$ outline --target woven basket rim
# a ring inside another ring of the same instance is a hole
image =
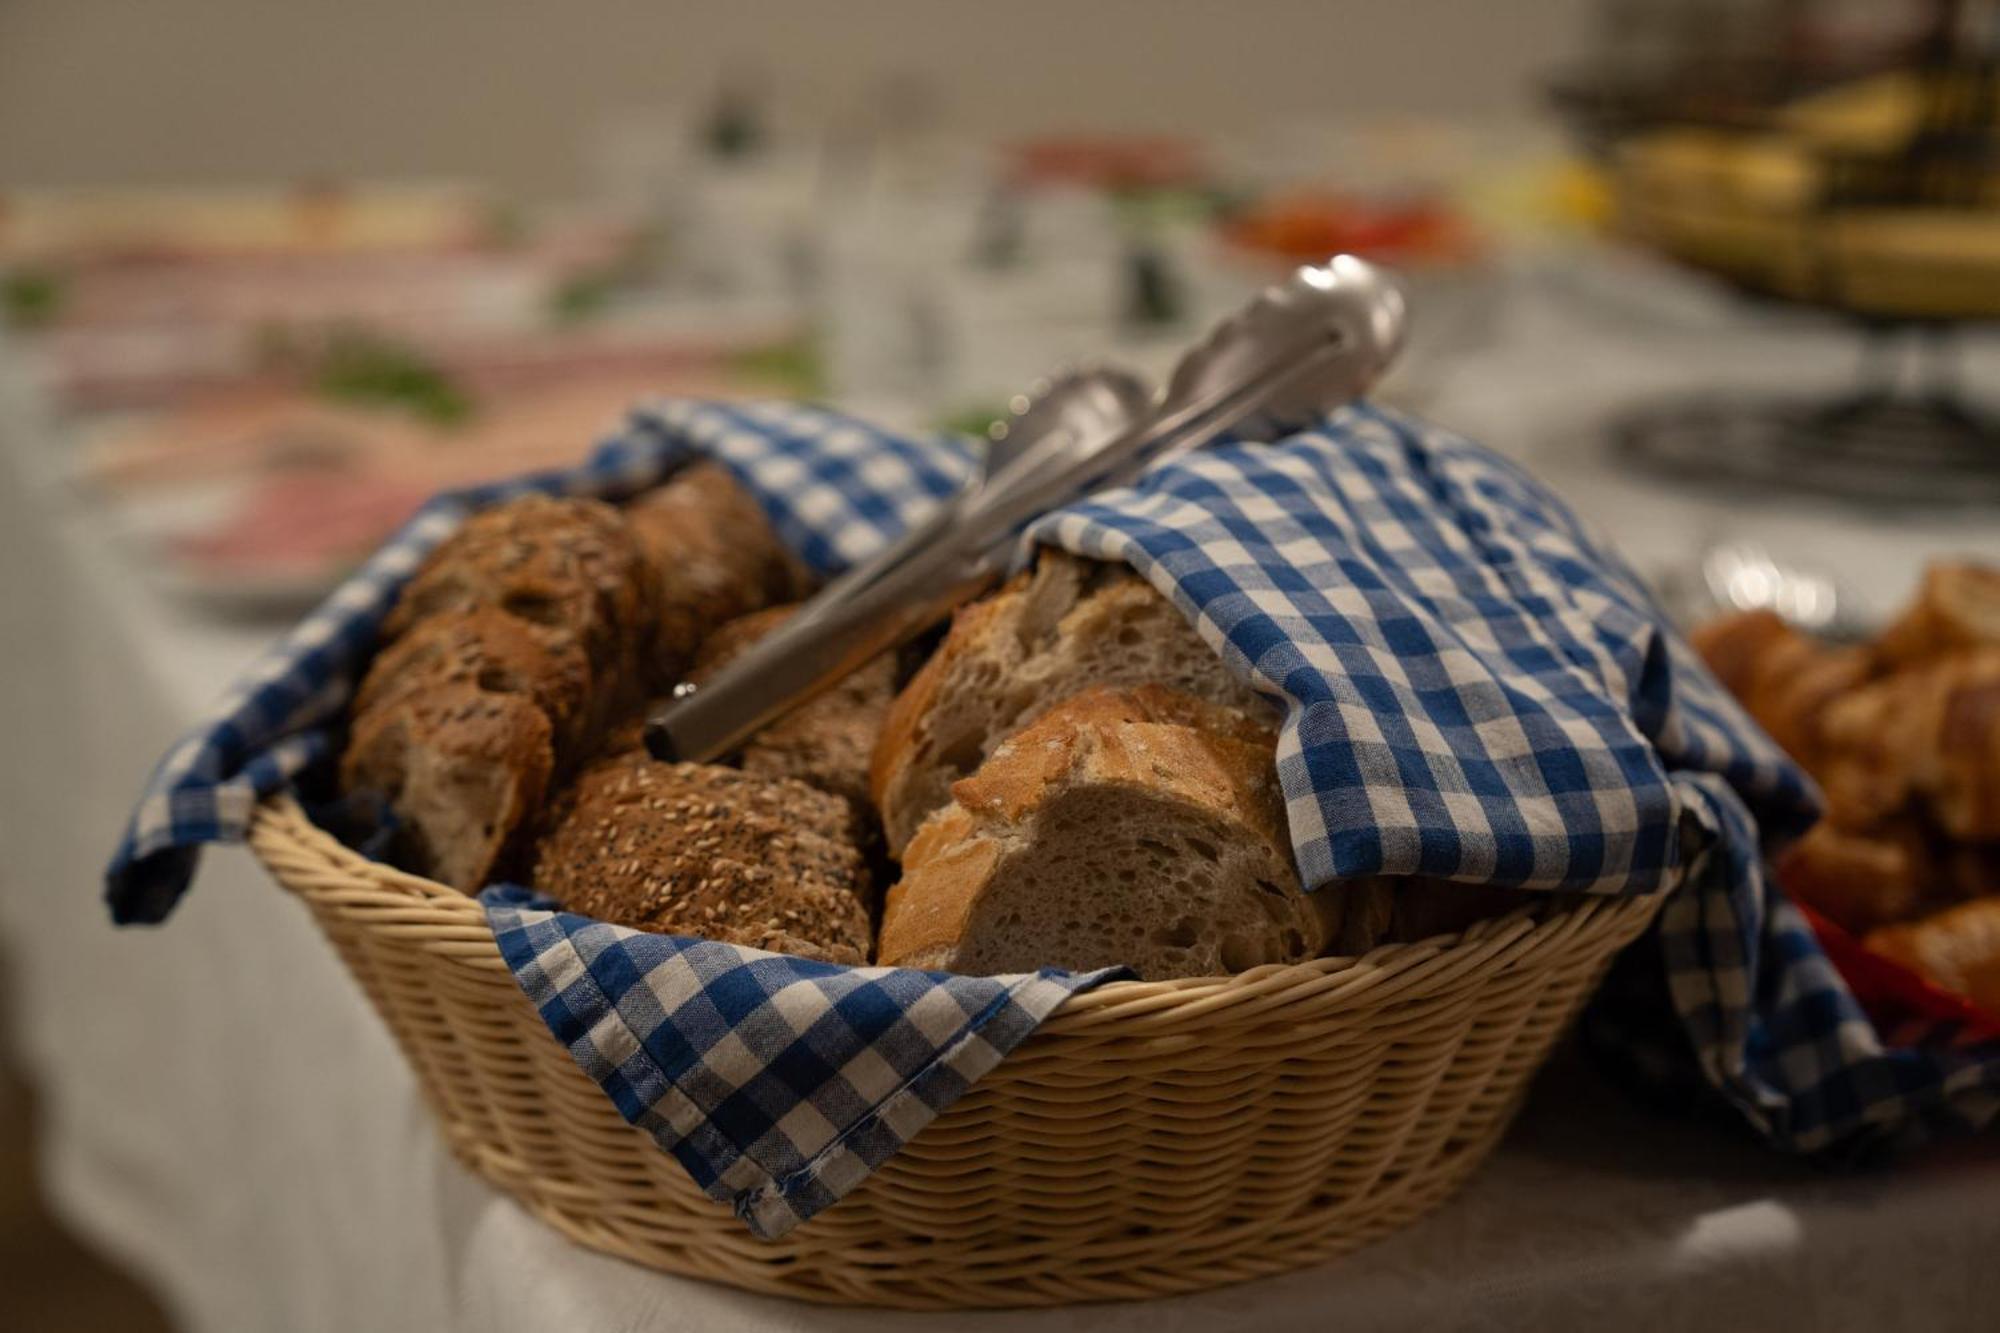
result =
[[[1126,1033],[1133,1019],[1190,1018],[1217,1006],[1348,1000],[1380,1002],[1383,991],[1417,988],[1468,972],[1521,961],[1582,932],[1624,933],[1627,917],[1651,916],[1664,893],[1624,897],[1592,896],[1558,908],[1536,905],[1476,923],[1460,934],[1382,945],[1360,956],[1320,958],[1294,964],[1263,965],[1231,976],[1113,981],[1071,995],[1042,1025],[1050,1033],[1115,1023]],[[315,824],[291,795],[282,792],[259,803],[248,835],[253,852],[274,872],[283,864],[349,877],[350,887],[318,894],[350,898],[357,907],[370,898],[383,928],[395,926],[393,907],[400,899],[415,914],[407,921],[453,961],[484,970],[504,968],[481,905],[462,891],[364,857]]]

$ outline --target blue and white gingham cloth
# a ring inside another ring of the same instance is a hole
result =
[[[1816,817],[1816,794],[1669,630],[1636,579],[1551,494],[1509,462],[1450,434],[1363,404],[1273,445],[1224,444],[1152,469],[1139,482],[1038,520],[1025,538],[1130,564],[1177,604],[1233,669],[1287,706],[1277,763],[1301,875],[1310,886],[1364,874],[1417,874],[1536,889],[1647,895],[1684,881],[1594,1012],[1591,1030],[1622,1064],[1658,1083],[1711,1088],[1774,1144],[1806,1153],[1909,1138],[1940,1125],[1985,1125],[2000,1109],[2000,1048],[1885,1048],[1797,914],[1766,881],[1763,852]],[[501,886],[483,896],[503,955],[553,1031],[617,1105],[762,1235],[777,1235],[841,1197],[1095,974],[976,979],[832,965],[610,927]],[[159,921],[187,885],[199,843],[242,839],[256,802],[327,757],[327,735],[402,578],[474,508],[523,489],[620,496],[647,487],[696,454],[718,458],[758,495],[780,535],[820,572],[832,572],[882,546],[963,478],[970,456],[958,440],[908,441],[817,408],[668,402],[644,408],[581,469],[440,498],[272,653],[155,772],[109,872],[108,896],[119,921]]]

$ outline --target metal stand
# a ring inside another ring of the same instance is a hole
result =
[[[1703,394],[1641,409],[1621,417],[1612,427],[1615,448],[1640,465],[1683,479],[1790,493],[1806,492],[1878,504],[2000,504],[2000,418],[1966,398],[1957,375],[1958,326],[1947,324],[1870,323],[1855,390],[1821,401]]]

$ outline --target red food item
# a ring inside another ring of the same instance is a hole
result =
[[[228,522],[208,532],[183,537],[174,543],[175,552],[202,574],[230,576],[335,575],[364,558],[423,504],[431,492],[428,487],[336,471],[313,470],[272,476],[258,483]]]
[[[1010,151],[1012,180],[1023,185],[1065,184],[1110,189],[1166,188],[1197,185],[1205,176],[1198,148],[1188,140],[1166,136],[1064,135],[1033,139],[1014,145]]]
[[[1272,197],[1237,216],[1225,229],[1226,237],[1240,248],[1277,256],[1291,262],[1311,262],[1335,253],[1349,253],[1393,263],[1453,263],[1475,258],[1478,248],[1468,228],[1440,202],[1427,198],[1393,202],[1371,202],[1332,194],[1300,193]]]
[[[1794,900],[1814,931],[1829,958],[1887,1043],[1900,1045],[1921,1044],[1934,1037],[1941,1027],[1952,1029],[1952,1045],[1966,1045],[2000,1039],[2000,1017],[1981,1010],[1964,997],[1934,985],[1912,969],[1868,949],[1858,939],[1836,923]]]

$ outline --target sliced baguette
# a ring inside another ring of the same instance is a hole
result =
[[[871,785],[891,852],[900,854],[926,816],[950,803],[952,784],[977,769],[1001,740],[1051,705],[1093,686],[1161,685],[1259,717],[1272,716],[1270,704],[1232,676],[1179,610],[1130,570],[1045,549],[1033,571],[959,614],[941,646],[896,700],[885,723],[871,765]]]
[[[1344,894],[1300,892],[1272,764],[1273,734],[1239,713],[1159,686],[1128,690],[1095,689],[1059,704],[1000,746],[974,776],[956,783],[953,803],[929,818],[906,849],[903,878],[887,895],[878,950],[881,963],[975,974],[1127,964],[1147,979],[1231,973],[1262,964],[1301,962],[1342,937]]]

